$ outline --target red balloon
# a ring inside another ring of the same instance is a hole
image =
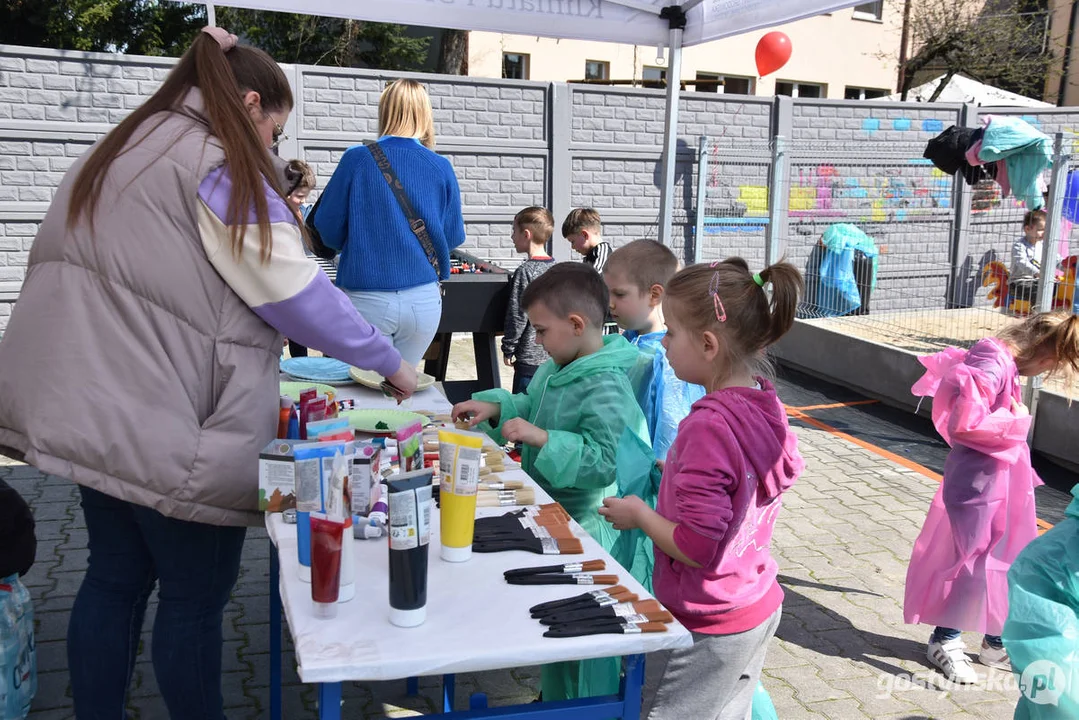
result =
[[[765,76],[782,68],[790,59],[792,52],[792,45],[788,36],[782,32],[774,31],[764,35],[757,44],[755,55],[756,65],[760,76]]]

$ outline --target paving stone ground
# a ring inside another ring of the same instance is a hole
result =
[[[844,720],[868,718],[1011,718],[1018,692],[1010,674],[984,669],[985,680],[974,687],[950,687],[926,663],[924,653],[929,629],[902,624],[903,587],[909,554],[935,488],[934,481],[819,429],[795,425],[808,469],[788,495],[772,541],[786,594],[781,627],[768,652],[763,679],[781,718],[834,718]],[[35,599],[39,687],[31,716],[32,720],[59,720],[73,717],[64,641],[69,612],[87,560],[86,534],[75,485],[23,465],[0,465],[0,475],[24,495],[35,512],[39,542],[37,563],[24,580]],[[224,692],[229,720],[266,717],[269,703],[268,544],[264,530],[248,533],[240,577],[225,615]],[[421,680],[419,696],[406,697],[404,682],[345,685],[345,717],[375,720],[435,712],[439,685],[434,678]],[[478,691],[487,693],[493,705],[533,700],[539,681],[536,667],[458,676],[457,702]],[[150,634],[156,601],[152,599],[131,692],[130,716],[138,720],[167,719],[150,664]],[[288,719],[317,717],[314,688],[299,684],[286,632],[284,656],[284,716]],[[647,706],[658,679],[650,672],[645,692]],[[968,647],[975,648],[980,638],[967,634]]]

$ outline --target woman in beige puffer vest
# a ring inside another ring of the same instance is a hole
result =
[[[275,434],[278,400],[278,364],[283,334],[351,364],[379,372],[405,391],[415,388],[415,372],[303,252],[301,230],[278,189],[270,156],[294,103],[285,75],[269,56],[217,28],[204,29],[155,94],[74,164],[59,188],[32,247],[26,279],[0,348],[0,451],[79,484],[89,539],[89,566],[71,613],[67,650],[77,718],[123,718],[147,600],[156,582],[160,593],[152,644],[156,679],[172,718],[223,718],[221,686],[222,613],[238,574],[246,524],[257,524],[257,453]]]

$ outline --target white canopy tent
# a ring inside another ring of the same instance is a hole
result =
[[[969,103],[982,106],[1042,108],[1056,107],[1052,104],[991,86],[961,75],[955,75],[948,81],[935,102],[948,103]],[[928,102],[944,78],[943,75],[931,81],[910,89],[906,100],[913,102]],[[887,96],[888,100],[900,101],[901,94]]]
[[[850,0],[626,0],[226,0],[221,4],[235,7],[457,29],[476,30],[558,38],[607,41],[669,48],[667,101],[666,106],[659,239],[669,245],[672,239],[673,192],[677,130],[681,48],[752,31],[859,4]],[[214,24],[213,4],[207,4],[210,24]]]

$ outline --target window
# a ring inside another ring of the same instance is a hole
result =
[[[610,63],[606,61],[586,60],[585,65],[585,79],[590,80],[605,81],[610,79]]]
[[[718,93],[723,86],[723,79],[718,73],[696,72],[696,82],[693,89],[700,92]]]
[[[749,77],[731,76],[724,76],[724,85],[722,89],[723,93],[727,94],[754,95],[754,79]]]
[[[853,18],[863,20],[881,21],[883,16],[883,0],[879,0],[876,2],[864,3],[855,6],[853,10]]]
[[[515,79],[524,80],[529,79],[530,62],[530,57],[528,54],[516,53],[503,53],[503,70],[502,77],[506,79]]]
[[[825,96],[825,86],[820,84],[806,83],[787,81],[776,81],[775,95],[785,95],[793,97],[808,98],[820,98]]]
[[[667,72],[666,68],[650,66],[644,66],[642,73],[642,86],[652,88],[664,88],[666,85]]]
[[[754,79],[749,77],[726,75],[717,73],[697,72],[695,88],[698,92],[712,92],[730,94],[752,95],[754,91]]]
[[[865,88],[846,86],[844,98],[850,100],[867,100],[889,96],[890,91],[885,89]]]

